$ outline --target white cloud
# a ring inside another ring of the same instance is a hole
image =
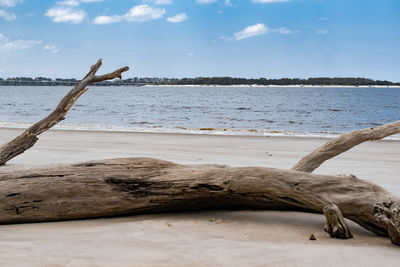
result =
[[[233,39],[237,41],[251,37],[262,35],[270,33],[291,34],[297,33],[299,31],[293,31],[283,27],[275,29],[271,29],[261,23],[260,23],[253,25],[249,26],[242,30],[233,34]],[[221,36],[220,39],[226,40],[228,41],[232,40],[232,38]]]
[[[328,34],[328,30],[324,29],[320,29],[316,31],[316,34],[321,35],[327,35]]]
[[[96,24],[110,24],[122,21],[125,18],[122,16],[98,16],[92,21]]]
[[[4,10],[0,9],[0,18],[2,18],[7,21],[11,21],[16,19],[16,15],[13,13],[8,12]]]
[[[60,7],[55,7],[48,9],[45,14],[46,16],[51,17],[53,22],[58,22],[56,23],[63,22],[70,22],[76,24],[80,23],[86,17],[86,13],[84,11],[77,9],[68,8]]]
[[[66,0],[62,1],[56,3],[60,5],[73,6],[79,6],[79,1],[75,0]]]
[[[40,40],[27,40],[21,39],[11,40],[7,37],[0,33],[0,50],[4,50],[8,51],[15,50],[24,50],[29,49],[35,46],[44,43]],[[45,45],[41,48],[44,50],[48,50],[52,53],[58,53],[59,51],[57,47],[55,46],[49,45]]]
[[[85,3],[100,2],[104,0],[65,0],[56,2],[58,4],[56,5],[71,6],[75,6],[75,7],[80,5],[81,3]]]
[[[173,23],[179,23],[184,21],[188,19],[188,16],[184,13],[180,13],[175,16],[169,17],[167,19],[168,22]]]
[[[55,46],[49,45],[45,45],[43,48],[43,50],[47,50],[54,54],[59,52],[58,48]]]
[[[165,13],[167,11],[164,9],[153,8],[147,5],[138,5],[129,10],[129,12],[125,15],[125,19],[128,21],[137,22],[143,22],[149,20],[153,20],[161,18]]]
[[[65,1],[60,1],[56,3],[60,5],[73,6],[79,6],[81,2],[82,3],[85,3],[100,2],[104,0],[63,0]]]
[[[292,0],[290,0],[252,0],[252,2],[257,3],[275,3],[288,2]]]
[[[19,1],[20,0],[0,0],[0,6],[4,6],[11,7],[15,6]]]
[[[190,52],[189,53],[188,51],[187,56],[192,57],[194,56],[194,53]]]
[[[232,4],[230,0],[225,0],[224,2],[226,6],[232,6]]]
[[[155,20],[160,18],[164,15],[166,11],[165,9],[153,8],[146,4],[138,5],[130,9],[125,15],[103,16],[99,16],[95,18],[93,22],[96,24],[107,24],[119,22],[124,20],[130,22],[144,22],[150,20]]]
[[[216,2],[218,0],[196,0],[197,3],[202,4],[208,4]]]
[[[168,5],[172,4],[172,0],[144,0],[144,3],[149,3],[157,5]]]
[[[242,30],[233,34],[233,36],[235,40],[241,40],[247,38],[256,36],[266,34],[270,31],[269,30],[264,24],[260,23],[257,24],[249,26]]]
[[[8,41],[1,43],[0,41],[0,48],[1,48],[5,50],[23,50],[28,49],[35,45],[43,43],[41,42],[43,41],[33,40],[28,40],[16,39],[18,40],[10,41],[6,40]]]
[[[272,32],[276,32],[282,34],[291,34],[295,33],[295,32],[284,27],[280,27],[282,28],[274,29],[269,30]]]
[[[51,8],[46,11],[45,16],[52,17],[52,22],[70,22],[76,24],[80,23],[86,16],[86,12],[77,8],[81,3],[85,3],[100,2],[104,0],[64,0],[56,2],[56,6]]]

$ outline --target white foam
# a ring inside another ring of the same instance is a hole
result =
[[[343,133],[336,132],[303,132],[281,131],[264,130],[244,129],[209,128],[195,128],[173,127],[135,127],[123,126],[101,125],[68,124],[57,124],[52,128],[59,130],[91,131],[139,132],[142,133],[168,133],[191,134],[221,135],[251,136],[286,136],[310,138],[334,138]],[[22,122],[0,122],[0,128],[15,128],[24,129],[28,128],[33,124]],[[396,134],[385,138],[385,140],[400,140],[400,134]]]

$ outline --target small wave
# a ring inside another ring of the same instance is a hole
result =
[[[254,136],[280,136],[285,137],[283,136],[318,138],[334,138],[343,133],[336,132],[306,132],[284,131],[273,130],[251,129],[242,129],[222,128],[208,127],[200,128],[178,127],[165,127],[156,125],[144,127],[124,126],[100,125],[64,124],[58,124],[53,127],[54,129],[61,130],[92,131],[128,132],[157,133],[168,133],[191,134],[225,135]],[[0,122],[0,128],[16,128],[25,129],[30,127],[33,123],[17,122]],[[400,140],[400,134],[396,134],[385,138],[385,140]]]
[[[381,123],[372,122],[368,123],[356,123],[357,125],[366,127],[373,126],[380,126],[384,124]]]
[[[384,108],[390,108],[397,109],[400,107],[396,106],[384,106]]]
[[[151,124],[149,122],[145,121],[141,121],[139,122],[129,122],[130,125],[144,125]]]
[[[336,109],[326,109],[329,111],[336,112],[340,112],[344,110]]]
[[[290,124],[297,124],[301,125],[304,123],[300,122],[297,122],[290,120],[287,122]]]
[[[260,119],[257,121],[269,123],[273,123],[276,121],[265,119]]]

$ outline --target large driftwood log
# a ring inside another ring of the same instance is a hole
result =
[[[305,172],[313,172],[317,168],[324,162],[354,147],[355,146],[367,141],[378,140],[388,136],[400,133],[400,120],[392,123],[386,124],[376,128],[369,128],[358,130],[348,133],[342,135],[328,142],[322,146],[316,149],[301,159],[296,165],[292,167],[292,170],[300,171]]]
[[[129,69],[127,66],[110,73],[104,75],[96,76],[96,73],[103,63],[100,58],[97,63],[93,65],[87,75],[72,89],[64,97],[59,103],[55,110],[48,115],[47,117],[36,123],[29,128],[20,135],[8,143],[0,147],[0,166],[5,165],[8,161],[22,153],[33,146],[37,142],[38,138],[37,136],[49,129],[65,118],[65,116],[75,102],[82,94],[88,90],[87,86],[95,82],[99,82],[116,78],[121,78],[121,74]]]
[[[296,210],[321,213],[326,205],[333,203],[339,207],[344,217],[379,235],[389,236],[394,244],[400,245],[400,217],[398,209],[399,200],[381,187],[370,182],[351,176],[339,176],[317,175],[304,172],[257,167],[244,167],[238,168],[218,166],[184,166],[161,160],[141,158],[124,158],[27,170],[5,169],[0,172],[0,223],[17,223],[79,219],[142,213],[165,212],[184,210],[225,208],[230,209],[263,209]]]

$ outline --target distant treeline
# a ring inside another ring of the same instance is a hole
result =
[[[332,78],[326,77],[302,79],[296,78],[267,79],[265,78],[251,79],[243,78],[221,77],[208,77],[186,78],[141,78],[136,77],[128,79],[109,81],[93,84],[100,86],[117,86],[132,85],[136,86],[147,85],[266,85],[279,85],[283,86],[288,85],[322,85],[365,86],[371,86],[378,85],[383,86],[396,85],[400,85],[400,82],[394,83],[395,82],[377,80],[362,78],[346,78],[340,77]],[[79,80],[73,79],[65,79],[59,78],[53,79],[42,77],[31,78],[27,77],[16,77],[14,78],[0,79],[0,86],[57,86],[62,85],[69,86],[77,84]]]

